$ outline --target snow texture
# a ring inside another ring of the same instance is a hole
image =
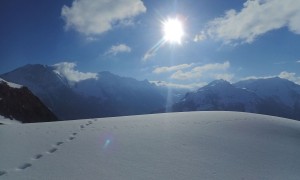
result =
[[[29,179],[33,180],[44,179],[99,179],[103,180],[118,179],[128,180],[139,179],[170,179],[175,180],[190,179],[228,179],[232,180],[239,179],[300,179],[300,156],[299,152],[300,122],[282,118],[247,113],[229,112],[186,112],[182,113],[172,113],[82,120],[61,122],[41,123],[0,126],[0,179]]]
[[[12,87],[13,88],[19,88],[17,89],[24,87],[21,85],[17,84],[6,81],[0,78],[0,82],[4,82],[8,84],[8,86]]]
[[[5,125],[12,124],[19,124],[22,122],[12,119],[12,120],[3,116],[0,115],[0,124],[7,124]],[[1,101],[1,97],[0,99]]]

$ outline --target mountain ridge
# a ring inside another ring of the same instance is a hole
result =
[[[16,69],[10,72],[2,74],[0,77],[7,80],[26,86],[50,108],[54,111],[57,116],[64,120],[102,117],[139,114],[143,114],[150,113],[155,110],[164,106],[165,100],[160,90],[152,84],[147,81],[138,81],[133,78],[121,77],[108,72],[98,72],[99,79],[92,78],[70,83],[62,74],[55,72],[55,67],[37,64],[34,65],[27,65]]]
[[[210,110],[230,110],[263,114],[289,118],[300,120],[300,86],[288,80],[277,77],[273,78],[261,79],[255,79],[240,81],[232,84],[224,80],[216,80],[201,88],[193,92],[187,93],[183,99],[172,106],[171,111],[190,111],[203,110],[201,111]]]
[[[184,95],[172,93],[173,90],[163,87],[158,86],[146,80],[140,81],[133,78],[119,76],[107,71],[98,72],[96,78],[89,78],[75,82],[70,82],[66,76],[56,71],[54,66],[36,64],[34,65],[27,65],[16,69],[10,72],[0,75],[3,79],[7,79],[8,81],[27,86],[46,105],[61,119],[65,120],[130,115],[146,114],[150,113],[176,111],[204,111],[208,110],[252,112],[261,114],[272,115],[300,120],[300,86],[290,81],[278,77],[262,79],[243,80],[235,83],[231,83],[224,80],[215,80],[195,91],[189,92]]]

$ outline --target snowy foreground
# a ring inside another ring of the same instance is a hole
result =
[[[0,124],[7,124],[5,125],[12,124],[19,124],[22,123],[16,120],[12,120],[5,117],[1,115],[0,116]],[[1,132],[0,130],[0,134],[1,136]]]
[[[227,112],[188,112],[186,113],[177,113],[135,116],[46,123],[1,125],[0,127],[0,179],[28,179],[33,180],[48,179],[88,179],[115,180],[152,179],[156,180],[163,179],[177,180],[190,179],[271,179],[300,179],[300,122],[292,120],[268,116],[245,113]]]

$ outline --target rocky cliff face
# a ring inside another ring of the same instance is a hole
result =
[[[0,80],[0,115],[1,115],[10,119],[14,119],[19,121],[23,123],[44,122],[54,121],[58,121],[58,119],[44,104],[25,87],[21,86],[14,86],[10,83],[1,79]]]

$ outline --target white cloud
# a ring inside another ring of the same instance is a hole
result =
[[[56,69],[54,71],[59,74],[63,76],[70,82],[78,82],[84,80],[94,78],[92,79],[96,79],[98,78],[96,73],[92,73],[88,72],[86,73],[80,72],[76,70],[75,71],[76,64],[74,63],[66,62],[63,62],[59,63],[52,66]]]
[[[299,61],[295,61],[298,63],[300,63],[300,60],[297,60]]]
[[[173,75],[172,73],[171,77],[172,79],[183,80],[191,79],[193,78],[197,78],[201,77],[202,74],[194,71],[184,72],[181,70],[176,71]]]
[[[119,53],[129,53],[131,52],[131,48],[125,44],[117,44],[119,45],[114,45],[104,54],[107,55],[117,55]]]
[[[151,81],[149,82],[153,83],[157,86],[161,86],[173,88],[185,89],[194,90],[192,89],[197,89],[206,85],[208,84],[204,82],[203,83],[199,83],[183,84],[179,84],[163,81]]]
[[[69,7],[65,5],[62,7],[61,14],[62,17],[65,21],[65,28],[68,29],[74,28],[75,30],[88,36],[100,34],[109,30],[116,26],[129,25],[133,24],[132,19],[136,16],[142,13],[146,12],[146,8],[141,0],[112,0],[114,1],[106,0],[74,0],[71,6]]]
[[[283,71],[284,72],[281,72],[278,76],[278,77],[289,80],[295,82],[295,83],[300,85],[300,77],[295,75],[297,74],[296,73]]]
[[[227,61],[223,63],[220,63],[208,64],[201,66],[195,67],[194,70],[197,71],[202,71],[206,72],[204,71],[217,70],[225,70],[229,68],[230,67],[230,63]]]
[[[192,64],[180,64],[180,65],[165,67],[158,67],[153,70],[153,73],[159,74],[162,73],[174,71],[182,69],[188,68],[194,65]]]
[[[283,79],[286,79],[300,85],[300,76],[297,76],[296,73],[292,72],[282,71],[279,75],[267,76],[251,76],[244,78],[240,79],[243,80],[258,79],[267,79],[277,77],[279,77]]]
[[[202,32],[198,34],[194,37],[194,41],[196,42],[200,42],[206,40],[207,38],[207,37],[204,31],[202,31]]]
[[[250,76],[243,78],[239,79],[242,80],[248,80],[255,79],[253,80],[258,79],[267,79],[277,77],[276,75],[272,76]]]
[[[293,33],[300,34],[300,0],[247,0],[244,4],[242,9],[238,12],[232,9],[227,11],[224,16],[215,19],[208,23],[207,30],[206,28],[205,34],[210,37],[215,39],[224,41],[226,43],[232,43],[235,41],[239,41],[249,43],[253,42],[257,37],[269,31],[281,28],[286,27]]]
[[[206,65],[194,67],[191,71],[187,71],[185,72],[181,70],[176,71],[175,73],[171,75],[171,78],[179,80],[183,80],[196,78],[200,78],[203,74],[204,73],[208,71],[213,71],[226,70],[230,67],[230,63],[227,61],[223,63],[206,64]]]

